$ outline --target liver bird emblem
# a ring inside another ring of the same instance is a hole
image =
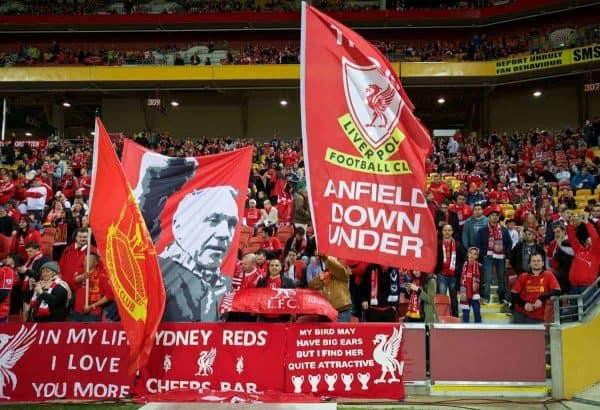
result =
[[[390,85],[382,92],[382,88],[376,84],[369,84],[365,91],[367,95],[366,101],[369,108],[371,109],[372,113],[371,121],[364,126],[369,127],[373,127],[377,126],[382,128],[386,128],[388,124],[388,119],[386,113],[386,111],[392,102],[395,96],[395,91]]]
[[[17,383],[17,378],[14,372],[11,370],[31,346],[35,340],[37,329],[35,323],[29,330],[23,325],[16,335],[12,336],[5,334],[0,334],[0,399],[11,399],[5,393],[4,389],[10,381],[13,391]]]
[[[388,336],[384,334],[377,334],[373,342],[376,346],[373,352],[374,361],[381,365],[382,373],[380,377],[374,381],[375,384],[384,383],[400,382],[401,380],[396,375],[397,371],[398,376],[402,376],[403,370],[403,362],[399,362],[396,357],[397,357],[401,343],[402,337],[402,329],[394,328],[392,336],[388,339]],[[386,380],[385,376],[389,373],[391,377]]]
[[[213,349],[200,352],[197,362],[198,366],[198,372],[194,375],[207,376],[213,373],[212,365],[213,366],[216,356],[216,348],[211,348]]]

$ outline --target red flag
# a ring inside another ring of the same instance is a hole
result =
[[[247,191],[253,148],[249,147],[219,154],[195,157],[169,157],[149,150],[129,140],[125,140],[122,163],[127,178],[134,190],[134,194],[155,245],[166,289],[165,321],[188,322],[210,322],[218,320],[218,304],[225,293],[230,287],[230,275],[234,273],[242,220]],[[180,292],[184,285],[190,292]]]
[[[304,157],[312,211],[319,251],[345,258],[431,272],[436,262],[436,230],[423,193],[425,186],[425,159],[431,149],[431,140],[428,132],[413,114],[413,107],[391,65],[379,51],[356,33],[312,7],[303,3],[301,43],[301,93]]]
[[[279,315],[284,314],[313,315],[320,315],[328,317],[332,321],[336,321],[339,313],[319,291],[306,289],[283,289],[261,288],[247,288],[232,292],[227,294],[223,299],[220,306],[220,313],[235,312],[248,313],[271,314]]]
[[[96,119],[92,181],[90,200],[90,221],[96,240],[98,250],[105,263],[113,289],[123,328],[126,332],[130,349],[129,370],[130,374],[146,366],[154,341],[157,328],[161,320],[165,303],[165,291],[155,251],[145,224],[108,135],[100,119]]]

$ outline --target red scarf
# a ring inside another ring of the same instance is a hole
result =
[[[488,248],[487,255],[495,258],[502,259],[504,258],[502,234],[501,228],[499,224],[494,225],[488,224],[489,232],[488,244]]]
[[[298,254],[302,254],[305,251],[307,244],[306,238],[304,236],[303,238],[299,249],[296,247],[297,243],[297,239],[294,235],[290,248],[291,249],[296,250]]]
[[[451,241],[442,240],[443,264],[441,273],[445,276],[455,276],[456,268],[456,256],[457,258],[456,249],[456,243],[454,239],[449,240]]]
[[[472,300],[475,295],[479,295],[480,283],[480,269],[479,264],[476,260],[472,262],[468,262],[463,265],[460,287],[460,308],[465,310],[469,309],[469,301]]]
[[[418,293],[417,291],[411,290],[409,297],[409,302],[407,311],[406,316],[410,318],[416,319],[420,319],[421,317],[420,307]],[[421,278],[412,277],[412,281],[418,288],[421,284]]]
[[[49,306],[45,300],[38,300],[38,294],[34,292],[32,297],[30,301],[30,308],[33,313],[34,317],[41,318],[50,316],[50,311]],[[57,286],[62,286],[66,290],[68,295],[66,307],[71,299],[71,291],[69,287],[65,282],[61,280],[59,276],[55,276],[50,282],[44,289],[44,293],[52,294],[53,289]]]
[[[33,263],[35,262],[44,256],[42,252],[40,252],[35,255],[27,260],[24,266],[27,270],[32,270],[33,268]],[[29,286],[29,276],[25,276],[21,284],[22,290],[26,292]]]
[[[378,277],[379,275],[378,268],[376,268],[371,271],[371,288],[370,301],[370,305],[377,306],[378,304]]]

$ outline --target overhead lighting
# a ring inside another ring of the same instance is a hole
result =
[[[27,137],[31,137],[32,135],[33,134],[29,132],[25,132],[25,136]]]
[[[63,107],[68,108],[72,107],[70,106],[72,105],[68,102],[66,101],[62,103]]]
[[[446,101],[443,97],[439,97],[441,98],[438,98],[437,103],[440,104],[444,104]]]
[[[542,92],[538,90],[537,89],[534,93],[533,91],[533,96],[537,98],[541,96],[542,94]]]
[[[286,99],[283,99],[280,101],[280,105],[284,107],[287,106],[288,103]]]
[[[180,105],[181,104],[177,101],[173,100],[174,101],[170,101],[172,102],[170,103],[172,107],[179,107]]]

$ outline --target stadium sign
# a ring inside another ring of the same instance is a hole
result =
[[[592,45],[540,54],[533,54],[501,60],[495,62],[496,75],[504,75],[517,74],[545,69],[600,61],[600,44]]]

